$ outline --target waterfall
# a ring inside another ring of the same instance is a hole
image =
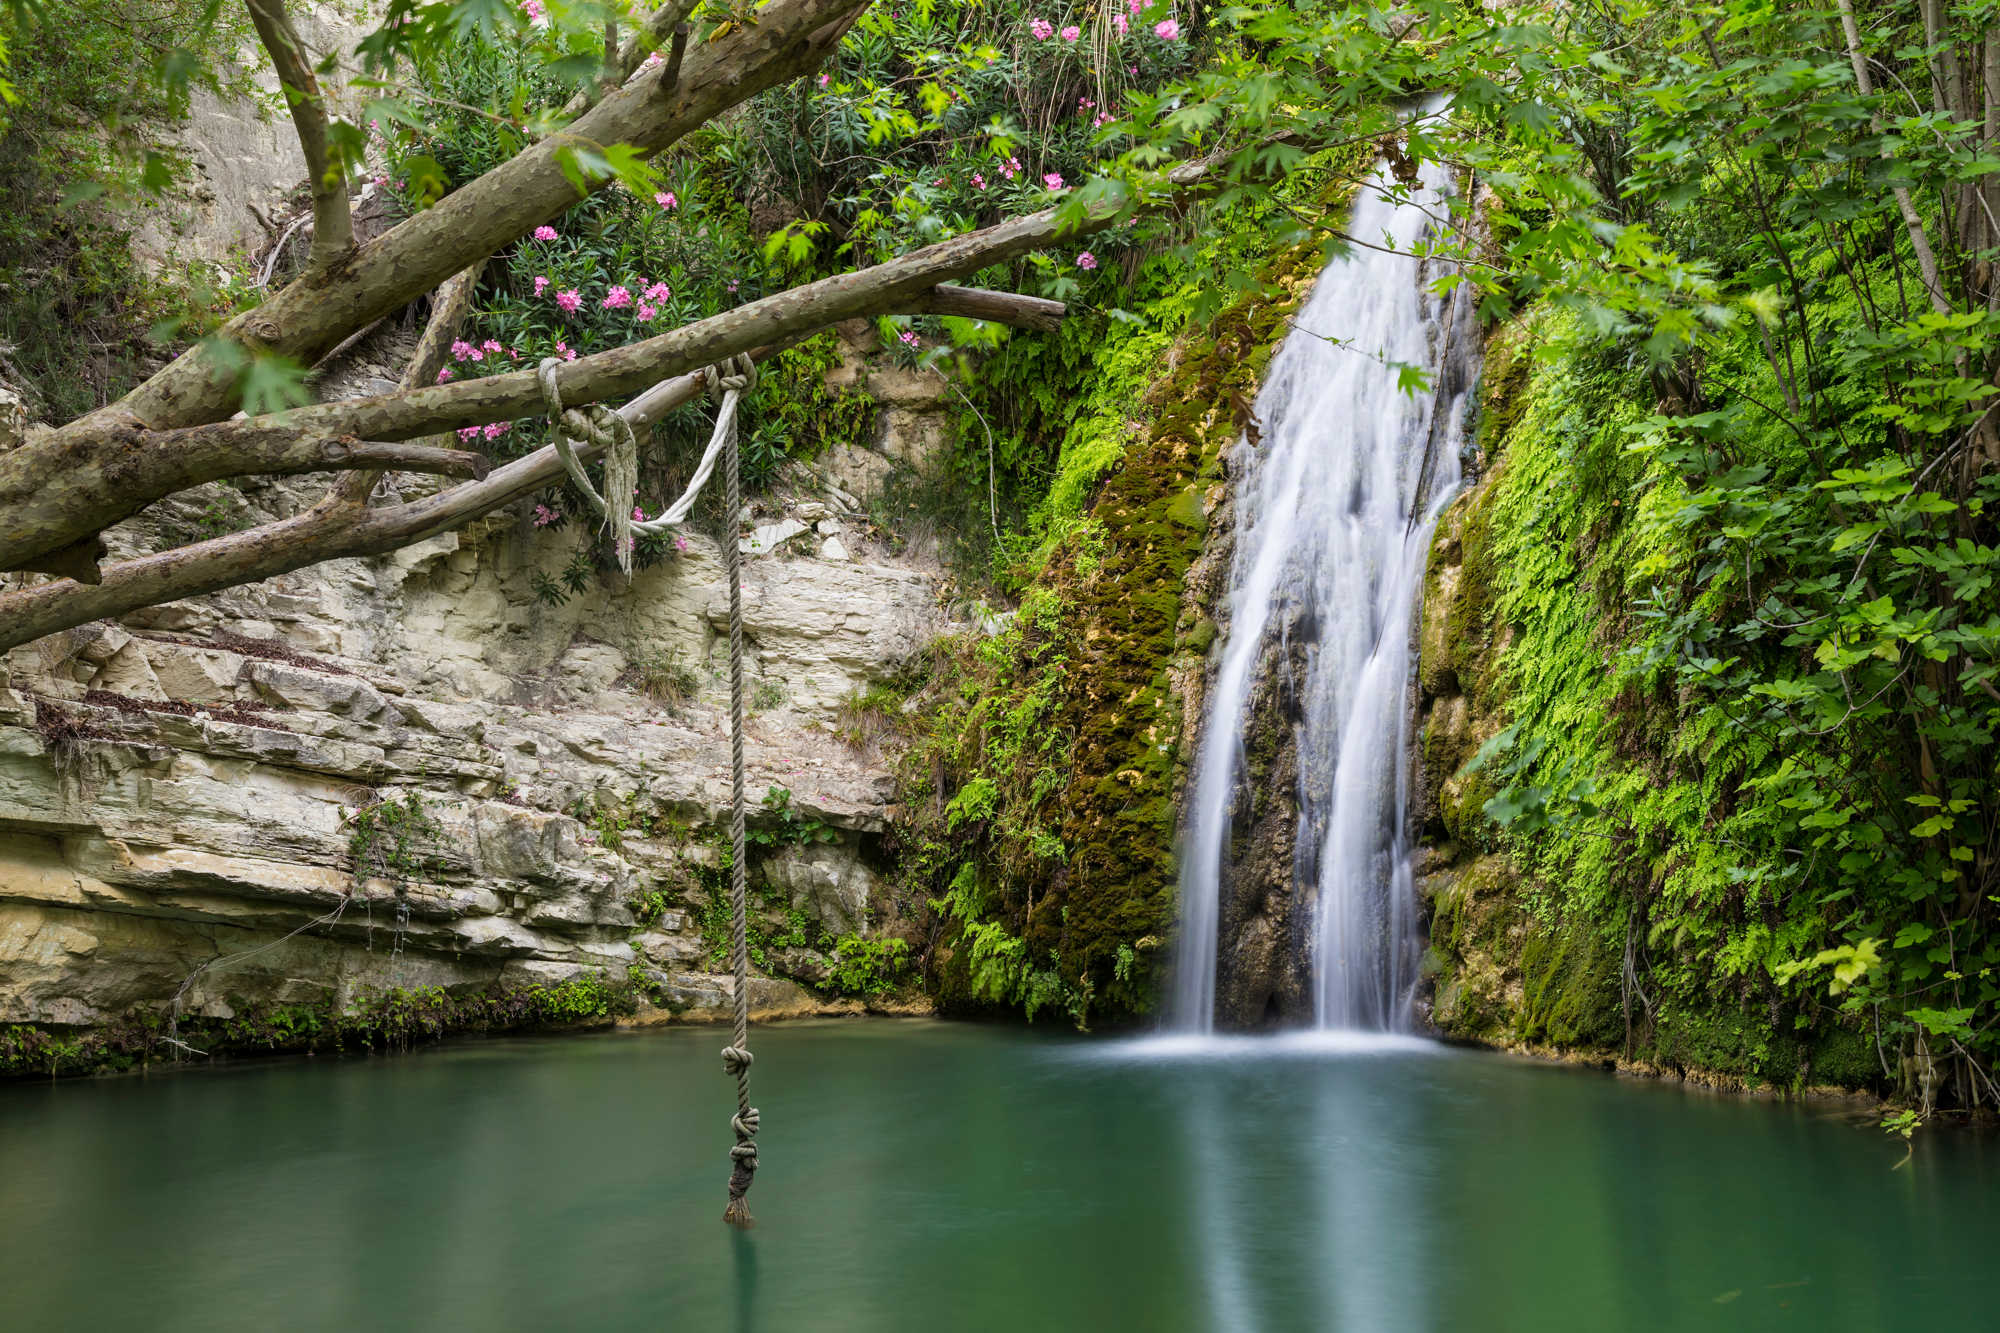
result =
[[[1408,1030],[1421,951],[1408,837],[1407,717],[1414,619],[1432,527],[1460,481],[1459,433],[1476,346],[1469,295],[1439,298],[1424,289],[1443,271],[1437,262],[1358,247],[1327,265],[1275,358],[1255,408],[1263,439],[1238,441],[1232,463],[1237,531],[1222,659],[1212,681],[1184,836],[1181,923],[1170,1021],[1183,1033],[1213,1030],[1221,882],[1246,761],[1242,737],[1267,638],[1289,624],[1312,625],[1304,678],[1292,680],[1300,718],[1297,889],[1314,891],[1318,912],[1310,940],[1317,1024],[1323,1028]],[[1413,201],[1397,206],[1382,196],[1382,171],[1357,193],[1348,234],[1407,253],[1441,217],[1445,177],[1428,168]],[[1427,371],[1430,388],[1410,394],[1399,385],[1399,364]]]

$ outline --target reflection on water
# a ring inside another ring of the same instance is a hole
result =
[[[1889,1330],[1987,1326],[2000,1285],[1991,1257],[2000,1156],[1986,1137],[1925,1131],[1910,1167],[1881,1133],[1817,1112],[1443,1048],[1411,1039],[1336,1032],[1258,1039],[1087,1040],[1045,1031],[915,1022],[851,1022],[760,1030],[759,1102],[767,1114],[752,1234],[722,1226],[731,1098],[713,1033],[690,1030],[455,1045],[395,1058],[272,1062],[161,1076],[0,1089],[0,1327],[13,1330],[829,1330],[1408,1330]]]

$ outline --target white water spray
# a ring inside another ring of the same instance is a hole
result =
[[[1438,271],[1407,254],[1442,215],[1441,178],[1428,171],[1414,201],[1397,206],[1382,197],[1380,174],[1356,197],[1349,234],[1405,253],[1360,249],[1326,267],[1275,360],[1255,408],[1265,434],[1260,448],[1240,440],[1235,453],[1237,534],[1223,659],[1212,686],[1188,824],[1172,1024],[1182,1032],[1209,1032],[1214,1023],[1220,882],[1230,839],[1234,792],[1243,771],[1246,710],[1271,625],[1313,627],[1301,682],[1299,889],[1317,888],[1318,915],[1311,947],[1321,1028],[1409,1029],[1420,948],[1407,834],[1406,725],[1413,618],[1434,521],[1460,483],[1459,426],[1465,399],[1439,376],[1452,360],[1453,303],[1423,290]],[[1405,392],[1398,366],[1420,367],[1440,392]]]

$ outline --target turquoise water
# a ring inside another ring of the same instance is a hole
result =
[[[756,1101],[766,1113],[752,1234],[722,1226],[732,1085],[720,1070],[721,1031],[686,1029],[451,1044],[391,1057],[283,1060],[86,1082],[0,1085],[0,1329],[25,1330],[1111,1330],[1871,1330],[1993,1327],[2000,1304],[2000,1142],[1968,1132],[1925,1131],[1910,1167],[1883,1133],[1816,1111],[1385,1038],[1107,1042],[1030,1029],[882,1020],[783,1025],[754,1032]]]

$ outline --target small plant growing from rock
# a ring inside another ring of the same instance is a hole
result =
[[[345,815],[342,822],[353,830],[348,844],[355,878],[414,879],[425,867],[422,845],[442,840],[448,832],[433,816],[421,793],[412,788],[399,800],[393,796]]]

